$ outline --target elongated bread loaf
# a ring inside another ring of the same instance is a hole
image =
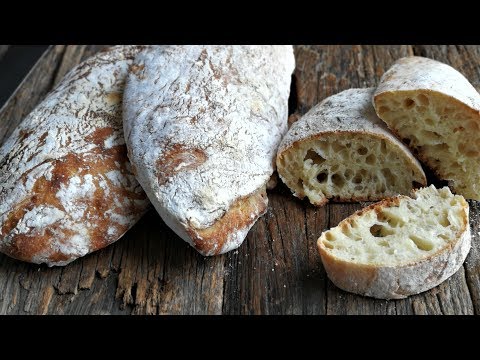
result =
[[[64,265],[86,254],[104,247],[120,238],[147,210],[149,202],[131,171],[123,136],[121,109],[122,92],[129,65],[140,48],[132,46],[120,46],[96,55],[74,68],[45,99],[22,122],[0,149],[0,250],[11,257],[34,263],[45,263],[49,265]]]
[[[288,105],[291,77],[294,67],[293,48],[288,46],[154,46],[137,56],[128,79],[124,96],[124,128],[128,151],[138,179],[150,199],[166,223],[183,239],[204,255],[220,254],[238,247],[251,227],[266,210],[267,202],[265,187],[274,169],[274,158],[279,142],[287,129]]]
[[[448,180],[450,185],[455,192],[463,195],[467,198],[480,200],[480,95],[464,76],[450,66],[427,58],[417,57],[401,58],[384,74],[374,95],[374,105],[378,116],[384,120],[390,129],[406,142],[417,153],[419,158],[432,168],[441,179]]]
[[[350,89],[329,97],[313,108],[292,126],[282,141],[277,156],[277,169],[280,177],[299,199],[307,196],[312,204],[322,206],[332,198],[339,201],[372,201],[399,194],[408,194],[413,187],[426,185],[425,175],[420,165],[410,152],[408,148],[392,135],[384,124],[375,114],[371,101],[373,89]]]
[[[322,261],[328,276],[336,286],[347,291],[377,298],[388,299],[396,299],[419,293],[435,287],[455,273],[462,265],[470,249],[471,241],[469,222],[468,204],[462,196],[452,194],[447,187],[438,190],[433,186],[415,191],[412,198],[401,196],[384,200],[359,211],[341,222],[335,227],[323,233],[317,242]]]

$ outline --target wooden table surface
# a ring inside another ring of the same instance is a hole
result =
[[[322,231],[336,225],[341,220],[361,208],[362,204],[330,204],[319,209],[295,198],[282,183],[274,190],[269,192],[269,205],[267,214],[259,219],[240,248],[222,256],[205,258],[194,251],[165,225],[155,211],[151,211],[118,242],[104,249],[76,261],[65,267],[53,268],[20,262],[0,254],[0,314],[476,314],[480,312],[480,286],[479,203],[469,201],[473,240],[472,249],[463,267],[453,276],[435,289],[403,300],[382,301],[350,294],[337,289],[327,278],[316,249],[316,241]],[[302,114],[322,99],[347,88],[375,86],[385,70],[398,58],[414,54],[437,59],[453,66],[467,76],[474,86],[480,88],[480,47],[468,46],[295,46],[297,64],[290,111]],[[0,144],[69,69],[102,47],[96,46],[62,46],[50,46],[0,112]]]

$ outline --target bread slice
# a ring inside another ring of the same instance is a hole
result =
[[[471,199],[480,200],[480,95],[464,76],[450,66],[430,59],[419,57],[411,57],[398,60],[383,76],[374,95],[374,105],[378,116],[386,122],[389,128],[418,153],[418,157],[434,170],[441,179],[448,180],[453,191]]]
[[[384,200],[360,210],[320,236],[317,243],[323,264],[328,276],[336,286],[344,290],[362,295],[385,299],[395,299],[402,298],[428,290],[438,285],[456,272],[463,263],[470,249],[471,241],[468,212],[468,204],[461,195],[452,195],[448,187],[437,189],[432,185],[415,191],[412,197],[400,196]]]
[[[400,194],[408,194],[413,187],[426,186],[426,178],[420,164],[413,156],[407,147],[391,134],[386,126],[375,114],[371,101],[374,89],[350,89],[330,97],[313,108],[292,126],[282,141],[277,156],[277,167],[280,177],[299,199],[307,196],[312,204],[319,206],[324,205],[330,199],[341,201],[373,201]]]

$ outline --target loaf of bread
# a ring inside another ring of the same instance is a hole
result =
[[[461,195],[453,195],[447,187],[438,190],[433,186],[415,191],[412,198],[403,196],[387,199],[361,210],[339,223],[339,225],[323,233],[317,242],[323,264],[328,276],[335,285],[346,291],[382,299],[399,299],[428,290],[438,285],[456,272],[462,265],[470,249],[471,241],[468,204]]]
[[[137,56],[127,81],[124,97],[124,128],[129,157],[134,167],[137,178],[164,221],[183,239],[204,255],[215,255],[237,248],[243,241],[251,227],[267,209],[266,185],[274,169],[274,160],[278,145],[287,128],[289,92],[294,63],[292,46],[153,46]]]
[[[332,199],[339,201],[372,201],[399,194],[408,194],[413,187],[425,186],[426,180],[423,170],[408,148],[392,135],[384,124],[375,114],[371,101],[373,88],[368,89],[350,89],[329,97],[313,108],[292,126],[282,141],[277,156],[277,169],[280,177],[299,199],[307,196],[312,204],[320,206]]]
[[[105,52],[101,52],[74,68],[58,85],[22,122],[0,149],[0,251],[14,258],[35,263],[45,263],[49,265],[64,265],[88,253],[102,248],[119,239],[147,210],[149,202],[131,171],[123,136],[121,100],[125,80],[129,65],[140,48],[133,46],[119,46]]]
[[[447,180],[454,191],[470,199],[480,200],[480,95],[464,76],[450,66],[430,59],[419,57],[401,58],[384,74],[374,95],[374,106],[379,117],[385,121],[389,128],[407,143],[415,151],[419,158],[435,171],[439,178]]]

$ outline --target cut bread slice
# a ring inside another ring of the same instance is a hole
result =
[[[448,180],[453,191],[471,199],[480,200],[480,95],[464,76],[450,66],[430,59],[419,57],[401,58],[384,74],[374,95],[374,106],[379,117],[385,121],[388,127],[415,150],[419,158],[432,168],[440,179]]]
[[[400,196],[384,200],[360,210],[320,236],[317,243],[323,264],[328,276],[335,285],[346,291],[382,299],[395,299],[402,298],[428,290],[438,285],[456,272],[463,263],[470,249],[471,241],[468,212],[468,204],[462,196],[452,194],[447,186],[438,190],[433,186],[414,191],[413,198]]]
[[[420,164],[413,156],[407,147],[391,134],[386,126],[375,114],[371,101],[374,89],[350,89],[330,97],[313,108],[292,126],[282,141],[277,156],[277,169],[280,177],[299,199],[307,196],[312,204],[320,206],[332,199],[339,201],[373,201],[400,194],[408,194],[413,187],[426,186],[426,178]]]

